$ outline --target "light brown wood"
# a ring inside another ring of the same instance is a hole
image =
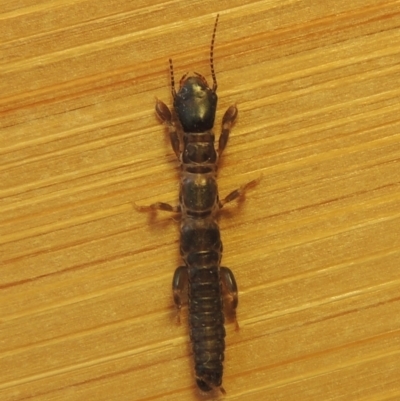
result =
[[[226,107],[237,102],[240,113],[222,160],[219,178],[221,196],[262,174],[262,180],[241,202],[231,204],[220,218],[224,247],[223,264],[234,270],[240,290],[238,316],[240,331],[228,322],[224,382],[226,400],[367,401],[400,400],[400,106],[400,2],[387,0],[287,1],[159,1],[38,0],[1,2],[1,42],[0,311],[0,400],[5,401],[83,400],[88,401],[201,400],[194,383],[185,310],[180,327],[176,323],[171,291],[172,274],[179,262],[178,223],[166,212],[153,217],[136,211],[133,204],[146,205],[156,201],[177,202],[177,164],[166,134],[154,115],[155,96],[171,105],[168,60],[172,56],[177,80],[186,72],[198,71],[210,79],[208,55],[214,17],[220,12],[215,51],[219,101],[216,132]]]

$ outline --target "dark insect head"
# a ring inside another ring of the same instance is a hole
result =
[[[213,60],[213,54],[216,30],[219,16],[217,15],[214,27],[211,44],[210,53],[210,65],[213,82],[212,89],[208,84],[205,78],[201,75],[197,73],[188,77],[186,73],[180,81],[179,89],[176,93],[172,61],[169,59],[170,65],[171,83],[172,93],[174,101],[174,107],[177,117],[181,124],[184,131],[188,133],[195,133],[204,132],[212,129],[214,122],[217,105],[217,97],[216,92],[217,88],[217,84]]]
[[[204,77],[198,74],[195,76],[190,76],[184,79],[179,89],[174,98],[174,107],[175,111],[184,131],[190,133],[204,132],[213,128],[217,104],[217,96],[214,90],[209,87]]]

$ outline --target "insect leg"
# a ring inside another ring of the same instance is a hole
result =
[[[236,329],[240,329],[236,318],[236,310],[238,303],[238,290],[235,278],[233,272],[229,268],[225,267],[220,267],[220,277],[222,285],[224,295],[227,295],[229,300],[230,313],[232,314],[236,325]]]
[[[174,151],[178,159],[180,155],[180,142],[178,132],[176,127],[172,120],[172,115],[167,105],[161,101],[156,98],[156,104],[155,109],[157,115],[164,124],[168,127],[169,131],[171,144]]]
[[[258,178],[247,183],[243,185],[239,188],[235,190],[230,193],[223,199],[219,201],[219,207],[222,208],[225,204],[230,202],[236,199],[241,196],[249,189],[257,185],[261,179],[261,177]]]
[[[142,211],[149,212],[159,210],[171,212],[176,213],[180,213],[181,209],[180,205],[174,206],[171,205],[167,203],[161,202],[156,202],[156,203],[146,206],[140,206],[135,204],[135,206],[138,211]]]
[[[222,129],[221,134],[219,140],[219,144],[218,151],[219,155],[221,155],[227,144],[231,128],[236,118],[238,113],[238,108],[234,105],[233,105],[228,108],[223,117],[222,122]]]
[[[178,314],[178,322],[180,322],[180,311],[182,304],[182,294],[184,290],[188,283],[188,271],[186,266],[179,266],[175,271],[173,276],[172,285],[174,302],[177,308]]]

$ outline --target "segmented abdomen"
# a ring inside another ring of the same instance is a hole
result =
[[[221,386],[222,381],[224,352],[225,346],[224,338],[225,336],[223,308],[219,270],[222,248],[218,226],[211,215],[206,218],[199,218],[187,217],[181,221],[181,254],[188,268],[189,288],[188,286],[190,334],[194,356],[197,381],[199,388],[204,391],[209,391],[213,388]]]

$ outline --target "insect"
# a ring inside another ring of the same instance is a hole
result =
[[[197,72],[190,76],[186,73],[180,81],[179,89],[176,93],[172,60],[169,60],[172,97],[174,109],[173,114],[165,103],[157,99],[155,108],[157,116],[168,127],[172,148],[180,163],[180,183],[179,206],[173,206],[161,201],[146,207],[140,207],[141,210],[163,210],[180,214],[180,253],[184,264],[176,269],[172,280],[173,298],[178,311],[181,309],[183,291],[188,288],[190,335],[194,358],[197,387],[205,393],[217,388],[225,394],[222,384],[225,337],[223,301],[227,300],[236,322],[236,308],[238,304],[238,289],[233,273],[229,268],[221,266],[222,246],[217,218],[218,211],[227,203],[239,197],[249,188],[256,184],[257,180],[252,181],[232,192],[222,200],[219,199],[216,177],[218,160],[226,146],[232,125],[236,119],[238,112],[236,105],[229,106],[222,119],[222,129],[218,145],[218,152],[215,150],[213,128],[217,104],[217,83],[213,59],[215,35],[219,16],[217,15],[212,36],[210,51],[210,65],[213,84],[209,86],[205,78]]]

